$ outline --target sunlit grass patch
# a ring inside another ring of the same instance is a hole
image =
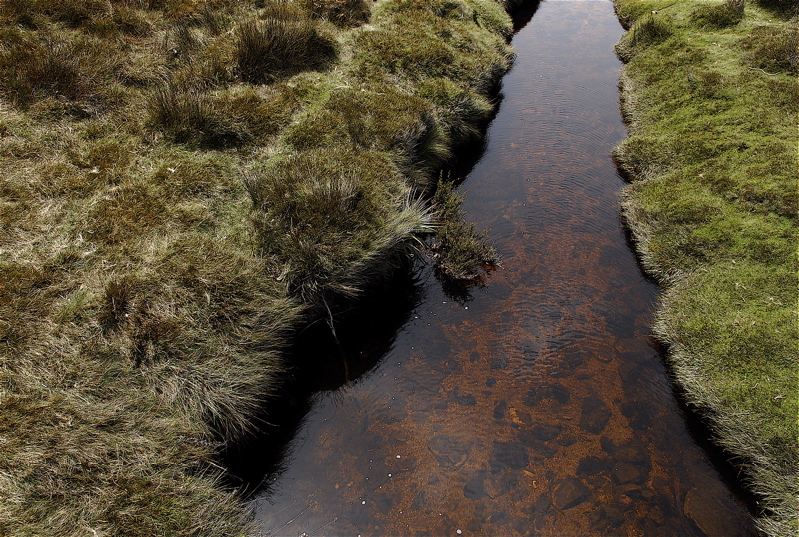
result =
[[[487,29],[499,35],[510,37],[513,32],[513,25],[506,9],[501,3],[492,1],[478,0],[466,0],[466,4],[473,10],[472,17],[478,25]],[[522,3],[517,1],[516,6]]]
[[[357,36],[355,62],[359,76],[367,80],[381,80],[387,76],[398,76],[417,81],[433,77],[443,77],[459,80],[482,93],[490,93],[498,74],[507,69],[512,61],[512,55],[500,35],[490,33],[477,35],[474,31],[473,22],[458,15],[470,12],[467,4],[456,2],[451,6],[446,2],[433,2],[411,3],[395,3],[385,9],[376,21],[378,27],[373,31],[363,33]]]
[[[440,125],[440,119],[429,101],[385,87],[378,91],[362,91],[352,88],[336,89],[321,108],[305,116],[287,131],[285,141],[300,150],[335,145],[358,150],[390,151],[395,153],[406,174],[412,177],[418,186],[425,187],[432,171],[441,166],[450,155],[451,144],[448,134]]]
[[[774,263],[740,260],[717,264],[704,271],[692,274],[667,293],[656,328],[659,336],[671,346],[671,355],[677,379],[691,395],[691,401],[715,425],[718,441],[748,469],[745,480],[750,489],[763,497],[767,511],[760,513],[760,524],[769,535],[792,535],[795,511],[795,477],[799,471],[799,455],[796,448],[797,413],[796,382],[797,361],[796,272],[791,263],[776,268]],[[725,314],[706,315],[708,310]]]
[[[747,259],[764,263],[783,263],[790,259],[792,242],[796,235],[795,221],[770,211],[755,212],[745,205],[741,207],[727,196],[719,195],[719,186],[705,183],[695,174],[670,173],[653,180],[645,185],[633,185],[625,194],[625,202],[635,219],[647,222],[648,236],[645,263],[667,280],[678,279],[680,274],[689,273],[708,263],[715,263],[733,259]],[[742,181],[741,196],[748,184]]]
[[[429,125],[432,109],[427,101],[404,94],[388,88],[379,88],[387,91],[364,91],[354,88],[341,88],[333,91],[330,97],[321,108],[304,117],[290,129],[286,137],[288,143],[301,150],[330,145],[341,145],[364,149],[389,150],[402,142],[401,138],[413,138],[413,135],[403,135],[407,132],[424,131]]]

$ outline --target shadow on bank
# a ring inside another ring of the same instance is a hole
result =
[[[313,321],[298,332],[291,347],[286,354],[286,362],[292,365],[279,388],[281,396],[273,400],[263,410],[261,433],[241,443],[227,446],[220,460],[228,470],[229,485],[239,490],[246,498],[269,491],[269,487],[285,468],[291,457],[291,443],[311,410],[319,393],[330,392],[357,381],[369,373],[381,360],[391,348],[397,336],[423,298],[423,287],[420,280],[427,271],[411,268],[399,272],[392,282],[383,288],[375,290],[350,308],[332,312],[330,318]]]

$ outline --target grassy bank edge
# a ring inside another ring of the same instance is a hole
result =
[[[665,287],[654,328],[657,337],[667,345],[669,366],[688,403],[710,427],[716,443],[722,446],[742,473],[743,482],[759,499],[758,523],[764,534],[791,537],[799,532],[799,437],[797,340],[796,187],[797,156],[796,61],[796,18],[791,19],[790,4],[733,2],[613,0],[621,23],[629,30],[616,48],[626,64],[621,75],[622,109],[630,135],[615,151],[616,160],[631,183],[622,194],[622,211],[645,269]]]

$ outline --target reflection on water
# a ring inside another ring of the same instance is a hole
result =
[[[488,149],[465,182],[468,216],[490,232],[505,264],[467,303],[452,302],[433,280],[415,286],[422,295],[408,307],[409,316],[397,333],[382,340],[391,342],[378,366],[354,382],[335,391],[318,393],[289,447],[282,472],[266,469],[268,487],[255,501],[257,523],[266,535],[594,535],[733,536],[754,534],[746,510],[728,490],[686,428],[657,353],[648,336],[657,289],[642,277],[619,225],[617,193],[622,186],[610,158],[610,150],[626,134],[619,116],[617,82],[619,66],[612,48],[622,33],[609,2],[549,2],[543,2],[530,23],[513,39],[519,61],[503,83],[504,101],[489,133]],[[374,335],[367,326],[361,334],[366,342]]]

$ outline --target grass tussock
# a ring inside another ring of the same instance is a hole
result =
[[[336,145],[357,150],[389,151],[395,154],[406,175],[412,178],[417,187],[424,188],[429,182],[434,170],[442,166],[451,153],[451,140],[442,125],[434,107],[428,100],[405,94],[389,88],[379,92],[343,88],[334,92],[320,109],[304,117],[288,130],[285,141],[300,150]]]
[[[799,30],[796,26],[792,27],[765,25],[754,28],[746,37],[741,38],[739,44],[745,52],[744,61],[753,67],[775,74],[783,73],[796,75],[799,71]]]
[[[462,80],[470,87],[483,94],[491,93],[498,74],[504,72],[512,62],[513,57],[502,36],[494,33],[475,35],[474,12],[466,2],[394,2],[376,18],[384,23],[373,31],[359,34],[356,39],[358,51],[355,60],[359,75],[365,79],[406,78],[417,81],[435,77]]]
[[[648,46],[662,42],[669,38],[673,32],[670,23],[661,17],[658,17],[654,14],[635,22],[631,29],[616,46],[616,52],[623,60],[627,61],[631,59],[634,55]]]
[[[797,4],[795,0],[756,0],[759,5],[774,12],[775,12],[785,18],[786,20],[799,15],[799,4]]]
[[[491,99],[473,90],[465,89],[445,78],[432,78],[420,83],[417,87],[416,94],[421,97],[433,103],[436,107],[436,112],[439,123],[453,146],[460,146],[479,141],[482,137],[483,128],[487,123],[494,108]]]
[[[210,145],[214,143],[221,145],[227,145],[227,143],[244,141],[245,136],[244,132],[236,132],[235,126],[225,117],[218,113],[213,105],[211,97],[205,92],[197,88],[180,88],[169,83],[153,91],[150,103],[150,120],[152,124],[161,128],[168,133],[177,143],[185,143],[194,139]]]
[[[717,28],[723,28],[737,24],[742,20],[744,16],[745,0],[724,0],[724,2],[716,5],[704,5],[699,7],[693,12],[691,17],[693,22],[697,24]]]
[[[423,191],[458,146],[477,137],[492,107],[490,88],[509,63],[508,18],[492,0],[414,4],[269,0],[246,4],[221,0],[7,0],[0,7],[0,195],[0,514],[0,535],[172,535],[241,536],[250,530],[240,496],[226,490],[216,456],[225,445],[269,428],[269,412],[288,368],[283,352],[298,326],[384,282],[419,252],[418,232],[429,233],[434,218]],[[423,37],[433,56],[439,42],[451,67],[413,52],[394,67],[377,64],[367,34],[378,34],[381,46]]]
[[[664,6],[619,0],[616,5],[621,19],[629,21],[632,29],[620,44],[620,52],[627,62],[622,74],[623,104],[631,135],[615,151],[617,161],[633,182],[623,193],[623,214],[634,235],[644,266],[667,287],[657,316],[656,333],[668,346],[670,363],[690,402],[711,425],[717,440],[742,467],[746,483],[762,502],[758,522],[766,534],[780,537],[797,534],[799,451],[797,376],[796,272],[797,204],[797,87],[795,77],[795,22],[777,19],[759,3],[748,3],[744,12],[734,5],[691,2]],[[636,42],[635,31],[646,25],[662,24],[667,17],[670,31]]]
[[[332,37],[322,33],[319,26],[309,19],[296,20],[275,18],[269,18],[261,21],[249,21],[242,24],[236,29],[235,50],[235,60],[239,76],[246,82],[257,84],[272,82],[278,78],[290,75],[306,69],[320,69],[333,60],[336,54],[336,45]]]
[[[0,82],[3,91],[11,101],[20,106],[27,106],[36,100],[48,97],[70,102],[79,101],[99,101],[103,84],[108,82],[108,76],[113,67],[112,60],[102,53],[99,42],[90,38],[76,39],[65,39],[51,34],[37,38],[11,29],[6,34],[0,53]]]
[[[256,210],[254,216],[262,250],[277,257],[283,265],[279,278],[285,279],[289,293],[309,304],[320,304],[322,300],[355,296],[375,278],[385,278],[392,267],[390,260],[404,248],[408,236],[428,229],[429,217],[424,208],[410,199],[411,193],[393,162],[382,153],[342,150],[332,153],[328,150],[304,152],[279,162],[248,178],[247,185]]]
[[[54,23],[106,37],[115,37],[121,35],[140,37],[149,36],[154,26],[142,10],[147,8],[145,2],[83,0],[8,0],[1,9],[2,13],[14,23],[29,28],[42,28]]]
[[[5,14],[13,19],[16,23],[26,25],[35,26],[38,18],[44,17],[76,27],[95,20],[109,16],[111,9],[110,3],[99,0],[82,1],[78,0],[57,0],[52,2],[32,0],[9,0],[4,7]]]
[[[511,2],[500,3],[496,2],[486,2],[471,0],[466,0],[467,6],[472,9],[471,15],[473,19],[478,25],[506,38],[509,39],[513,32],[513,25],[509,19],[507,10],[517,7],[523,2],[517,0],[513,6]]]
[[[259,91],[253,88],[212,92],[198,87],[182,87],[168,83],[154,90],[149,99],[149,115],[151,124],[165,133],[177,143],[199,145],[203,147],[229,147],[257,141],[264,141],[267,137],[275,135],[287,124],[297,106],[293,93],[286,86]]]

